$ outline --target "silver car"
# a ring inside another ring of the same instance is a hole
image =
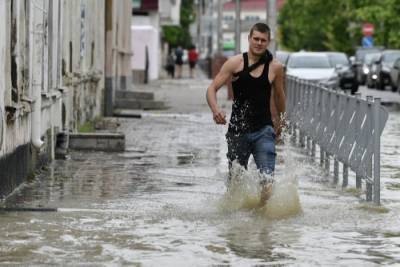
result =
[[[390,73],[392,83],[392,87],[393,91],[394,91],[398,90],[396,91],[400,92],[400,58],[398,58],[394,63]],[[397,90],[394,90],[395,89]]]
[[[297,52],[291,54],[288,61],[287,66],[287,74],[296,77],[316,82],[321,84],[329,88],[338,88],[339,82],[339,77],[333,66],[332,66],[326,53],[318,52]]]
[[[344,90],[348,89],[352,91],[351,92],[353,95],[358,89],[358,83],[356,78],[355,71],[350,62],[346,54],[342,52],[325,52],[328,56],[331,63],[331,66],[334,67],[339,77],[339,87]]]
[[[397,91],[397,88],[393,87],[393,83],[391,79],[390,71],[396,59],[400,58],[400,50],[386,50],[381,53],[383,54],[382,55],[380,61],[378,65],[378,89],[384,90],[386,85],[390,85],[393,91]]]

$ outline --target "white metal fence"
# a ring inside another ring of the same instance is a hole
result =
[[[315,158],[316,144],[320,148],[320,164],[329,172],[331,157],[334,161],[334,182],[337,183],[339,179],[339,161],[343,166],[343,175],[342,186],[346,187],[348,183],[348,172],[349,168],[356,173],[356,187],[362,189],[362,181],[365,181],[366,201],[373,201],[376,205],[380,205],[380,137],[386,123],[388,116],[387,110],[381,106],[379,98],[368,97],[364,100],[357,96],[351,96],[339,91],[330,90],[318,84],[288,76],[286,80],[287,112],[293,140],[305,148],[312,158]]]

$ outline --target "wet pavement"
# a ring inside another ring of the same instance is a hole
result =
[[[0,212],[0,264],[4,266],[14,264],[42,266],[46,265],[89,266],[211,266],[267,266],[271,265],[318,266],[371,266],[400,264],[400,141],[400,113],[392,110],[382,140],[382,207],[370,206],[362,200],[366,197],[351,189],[355,185],[354,174],[350,173],[350,189],[346,190],[332,183],[332,179],[307,158],[300,148],[292,146],[289,142],[278,148],[278,162],[274,194],[267,206],[262,208],[257,207],[256,173],[252,162],[248,171],[236,170],[237,182],[233,190],[227,191],[225,181],[227,175],[226,148],[224,136],[227,127],[215,126],[205,103],[205,89],[209,81],[199,78],[195,79],[167,80],[158,81],[152,85],[152,90],[171,107],[168,111],[144,112],[141,119],[120,119],[121,126],[118,130],[126,134],[126,151],[122,153],[109,153],[72,151],[68,160],[55,161],[31,183],[7,200],[7,204],[23,207],[57,207],[58,212]],[[221,91],[220,102],[229,112],[229,102],[225,100],[227,92]]]

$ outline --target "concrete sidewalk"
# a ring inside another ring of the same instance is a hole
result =
[[[153,92],[155,100],[164,102],[167,107],[165,110],[153,110],[152,113],[177,113],[181,114],[201,112],[208,112],[209,110],[206,100],[206,91],[211,82],[211,81],[199,67],[196,67],[195,72],[195,78],[189,78],[189,66],[185,64],[183,66],[183,77],[179,79],[173,79],[167,76],[166,72],[162,69],[161,71],[159,80],[152,81],[148,84],[142,85],[134,85],[133,88],[141,92]],[[217,96],[219,105],[228,112],[230,112],[231,104],[231,100],[227,100],[227,89],[224,85],[218,92]],[[146,111],[140,110],[124,110],[124,112],[134,114],[146,113]]]

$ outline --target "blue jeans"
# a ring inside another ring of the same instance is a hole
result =
[[[275,132],[273,127],[268,125],[255,132],[237,136],[229,133],[226,135],[228,147],[228,151],[227,155],[229,162],[229,166],[231,169],[232,162],[236,160],[240,165],[247,169],[248,161],[251,154],[253,155],[257,168],[262,173],[269,174],[273,174],[275,167],[275,160],[276,156],[275,147]]]

